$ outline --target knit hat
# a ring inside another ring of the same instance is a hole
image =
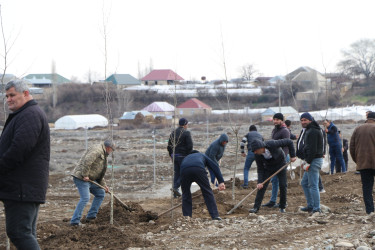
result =
[[[179,125],[182,126],[184,126],[188,124],[188,120],[184,118],[181,118],[179,121]]]
[[[370,119],[375,120],[375,112],[370,112],[369,114],[368,112],[367,119]]]
[[[265,143],[262,141],[258,139],[255,139],[251,142],[250,146],[251,146],[252,153],[253,152],[260,148],[264,148],[265,147]]]
[[[110,148],[114,151],[115,151],[115,145],[112,140],[105,140],[104,143],[105,147],[109,147]]]
[[[311,115],[310,113],[306,112],[302,114],[300,118],[300,120],[303,118],[307,119],[311,121],[315,120],[314,119]]]
[[[284,119],[284,117],[282,113],[275,113],[273,117],[274,120],[275,118],[283,121]]]

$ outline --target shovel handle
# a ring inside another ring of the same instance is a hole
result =
[[[117,201],[123,205],[126,210],[131,211],[133,210],[123,202],[114,194],[109,190],[108,189],[108,193],[112,195],[113,195],[113,196]],[[106,190],[106,188],[98,183],[89,179],[88,182],[89,182],[105,190]],[[71,176],[73,177],[82,180],[76,176],[72,175]]]

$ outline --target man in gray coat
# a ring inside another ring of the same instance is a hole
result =
[[[223,155],[227,144],[229,140],[229,139],[228,135],[224,133],[225,134],[221,134],[219,138],[212,143],[210,145],[206,151],[205,154],[207,156],[212,160],[219,166],[219,162],[221,159]],[[215,184],[215,176],[214,172],[210,169],[209,169],[211,181],[212,184]]]

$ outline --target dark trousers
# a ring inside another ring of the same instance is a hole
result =
[[[37,241],[36,232],[36,226],[39,209],[40,204],[31,202],[23,202],[8,200],[3,200],[5,210],[6,222],[6,231],[9,238],[16,248],[19,250],[27,249],[28,250],[40,249]]]
[[[331,163],[330,167],[331,173],[332,175],[334,172],[336,160],[337,159],[341,167],[342,171],[342,172],[346,172],[346,168],[342,152],[342,149],[340,145],[333,145],[329,147],[329,151]]]
[[[336,158],[335,169],[336,169],[336,173],[338,173],[342,172],[342,168],[343,169],[338,158]],[[348,158],[342,157],[344,158],[345,168],[346,172],[348,169]]]
[[[182,200],[182,211],[184,216],[188,216],[192,217],[192,201],[191,192],[190,188],[192,183],[195,182],[199,185],[206,204],[208,210],[211,217],[214,218],[219,216],[214,195],[212,190],[210,186],[206,170],[200,167],[189,167],[184,169],[181,173],[181,178]]]
[[[287,173],[286,169],[284,169],[281,171],[276,175],[279,181],[280,197],[280,208],[284,209],[286,208],[287,192],[287,177],[286,173]],[[268,182],[264,184],[262,189],[258,190],[257,193],[255,200],[254,207],[255,208],[259,209],[261,205],[265,193],[269,183],[269,180]],[[271,171],[266,172],[266,176],[263,177],[266,179],[269,177],[279,169],[275,169],[277,170],[271,172]]]
[[[186,156],[177,156],[176,154],[174,161],[174,173],[173,188],[177,190],[181,185],[180,171],[180,167],[182,162],[185,157]]]
[[[360,170],[362,185],[364,204],[365,202],[366,213],[369,214],[374,211],[374,205],[372,193],[373,191],[374,182],[375,170],[373,169],[363,169],[365,170]]]

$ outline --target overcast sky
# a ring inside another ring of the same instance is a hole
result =
[[[185,1],[173,0],[7,0],[0,0],[5,38],[13,45],[9,51],[7,73],[22,77],[31,73],[51,73],[52,61],[56,66],[56,72],[69,79],[75,78],[86,82],[89,70],[94,78],[103,79],[105,74],[103,24],[107,26],[107,54],[108,62],[106,76],[115,73],[130,74],[137,78],[139,65],[141,69],[149,66],[151,60],[154,69],[172,69],[186,80],[198,80],[205,75],[208,80],[223,79],[225,75],[223,64],[226,63],[228,79],[240,77],[239,68],[248,63],[253,64],[263,76],[284,75],[301,66],[309,66],[323,73],[335,71],[337,62],[341,59],[341,50],[349,47],[352,43],[364,38],[375,39],[375,0],[316,0],[312,1],[292,0],[191,0]],[[1,54],[4,54],[3,42],[0,42]],[[4,69],[4,61],[0,60],[0,67]]]

